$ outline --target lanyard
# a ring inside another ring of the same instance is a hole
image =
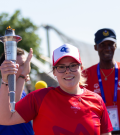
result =
[[[97,70],[97,74],[100,88],[102,98],[103,98],[104,103],[106,103],[104,92],[103,85],[102,86],[102,81],[100,71],[100,65],[98,62]],[[115,79],[114,92],[114,96],[113,101],[116,102],[117,100],[117,94],[118,80],[118,66],[116,62],[115,63]]]

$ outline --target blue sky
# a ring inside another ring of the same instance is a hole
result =
[[[117,35],[117,44],[119,49],[120,47],[120,0],[18,0],[1,0],[0,3],[0,13],[1,13],[5,12],[10,14],[11,16],[15,11],[16,10],[20,10],[23,17],[26,17],[30,19],[33,23],[39,26],[43,24],[46,24],[54,26],[56,28],[66,35],[74,39],[76,39],[89,44],[94,45],[94,34],[98,29],[105,28],[105,27],[114,29]],[[51,53],[55,48],[59,47],[63,43],[59,37],[55,32],[51,30],[50,33],[50,45]],[[41,45],[43,49],[44,55],[47,55],[46,30],[42,28],[40,28],[37,32],[42,40]],[[23,39],[24,41],[24,37],[22,37]]]

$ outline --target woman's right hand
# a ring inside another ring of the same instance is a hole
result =
[[[21,74],[26,76],[27,78],[27,76],[30,72],[31,68],[30,63],[31,63],[31,59],[33,55],[33,50],[34,49],[30,48],[30,51],[26,60],[24,64],[24,67],[22,72],[21,73]],[[28,78],[28,80],[29,80],[29,79]]]
[[[14,64],[13,62],[8,60],[4,60],[4,61],[1,65],[0,67],[2,79],[4,82],[8,83],[8,75],[11,74],[16,74],[18,70],[19,65],[18,64]]]

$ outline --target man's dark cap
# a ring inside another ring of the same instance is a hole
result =
[[[105,28],[98,30],[95,34],[95,41],[94,39],[95,43],[95,44],[99,44],[105,41],[112,41],[116,43],[116,34],[114,30],[112,29],[106,28]]]

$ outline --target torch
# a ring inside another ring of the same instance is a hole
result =
[[[4,45],[5,58],[6,60],[10,60],[10,61],[14,62],[14,64],[16,63],[17,51],[17,43],[22,40],[22,37],[21,37],[17,35],[15,35],[15,30],[13,29],[9,26],[8,26],[5,32],[5,35],[0,37],[0,43],[1,41]],[[9,92],[10,98],[11,112],[15,112],[15,98],[16,82],[16,75],[14,74],[10,75],[8,75],[8,82]]]

